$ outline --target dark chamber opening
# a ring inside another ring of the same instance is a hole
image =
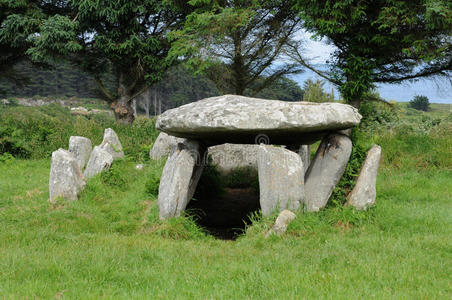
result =
[[[247,225],[251,224],[250,216],[260,210],[258,178],[255,170],[247,170],[242,169],[227,175],[220,175],[214,167],[209,166],[204,172],[199,182],[197,189],[193,198],[187,206],[187,213],[194,218],[195,222],[209,233],[217,238],[222,239],[234,240],[243,233]]]

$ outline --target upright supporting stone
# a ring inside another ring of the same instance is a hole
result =
[[[342,177],[351,154],[352,148],[352,142],[347,136],[340,134],[332,134],[323,139],[309,168],[306,174],[306,181],[305,185],[306,197],[306,207],[307,211],[318,211],[325,207],[336,185]]]
[[[367,209],[367,208],[372,206],[375,202],[376,196],[376,183],[379,163],[381,156],[381,147],[377,145],[373,145],[371,149],[368,152],[355,185],[352,191],[348,196],[346,205],[350,205],[355,207],[359,210]]]
[[[72,154],[76,160],[80,168],[80,170],[83,170],[90,156],[92,149],[92,144],[90,139],[84,137],[78,136],[71,136],[69,140],[69,150]]]
[[[282,210],[286,209],[297,210],[304,199],[305,192],[304,189],[304,172],[302,160],[298,154],[280,147],[264,145],[260,145],[258,152],[258,169],[260,192],[260,203],[262,211],[264,215],[270,215],[278,209]]]
[[[66,200],[77,200],[78,193],[85,187],[85,181],[83,177],[78,164],[76,160],[70,152],[62,149],[58,150],[53,152],[52,155],[49,183],[49,202],[54,203],[57,198],[61,197]]]
[[[226,143],[208,148],[208,153],[211,160],[212,165],[215,165],[220,173],[226,176],[235,170],[239,169],[248,168],[252,170],[257,172],[257,153],[260,145],[252,144],[232,144]]]
[[[306,173],[309,167],[310,163],[311,150],[310,145],[300,145],[298,152],[302,160],[304,168],[304,172]]]
[[[149,154],[151,159],[157,160],[162,158],[170,154],[171,150],[176,144],[184,141],[184,139],[171,136],[163,132],[161,132],[155,141],[153,146]]]
[[[106,128],[108,129],[105,129],[103,140],[100,146],[112,155],[114,159],[123,158],[124,154],[122,146],[118,137],[114,130],[110,128]]]
[[[202,173],[204,165],[203,159],[205,148],[201,147],[197,141],[184,140],[184,143],[178,143],[172,150],[163,170],[160,182],[158,200],[160,218],[165,219],[178,216],[184,211],[187,205],[193,196],[197,185]]]

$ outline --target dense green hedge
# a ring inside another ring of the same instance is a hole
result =
[[[51,105],[43,107],[24,107],[18,106],[14,107],[0,106],[0,154],[8,153],[18,158],[39,158],[50,157],[52,152],[59,148],[68,149],[69,136],[78,135],[92,139],[93,145],[101,144],[104,128],[113,128],[118,135],[123,146],[126,156],[138,161],[148,159],[148,154],[150,147],[158,134],[155,128],[155,119],[138,118],[132,126],[123,125],[115,122],[113,117],[106,115],[94,115],[89,118],[82,116],[71,116],[69,109],[56,105]]]

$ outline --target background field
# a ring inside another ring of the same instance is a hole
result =
[[[320,213],[299,213],[284,237],[263,238],[275,217],[257,218],[244,234],[235,241],[219,240],[205,234],[190,218],[182,217],[165,222],[158,221],[154,179],[161,172],[162,163],[149,161],[147,154],[157,134],[153,120],[140,119],[131,127],[117,125],[108,117],[95,115],[92,119],[70,116],[69,110],[54,106],[44,108],[0,107],[0,153],[11,153],[0,155],[0,294],[6,298],[177,298],[213,299],[336,298],[452,298],[452,116],[449,105],[433,105],[430,113],[417,112],[399,103],[395,111],[381,104],[362,108],[366,118],[361,127],[358,143],[362,145],[377,143],[383,147],[383,157],[378,177],[377,204],[370,211],[360,212],[333,204]],[[79,201],[69,203],[62,202],[52,206],[47,201],[51,151],[66,145],[70,135],[85,135],[98,145],[105,127],[114,127],[125,147],[126,159],[115,163],[110,173],[91,178]],[[145,163],[142,172],[135,169],[136,163]]]

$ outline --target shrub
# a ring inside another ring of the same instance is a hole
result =
[[[428,111],[429,109],[429,99],[425,96],[417,95],[409,102],[409,106],[412,108],[423,111]]]

